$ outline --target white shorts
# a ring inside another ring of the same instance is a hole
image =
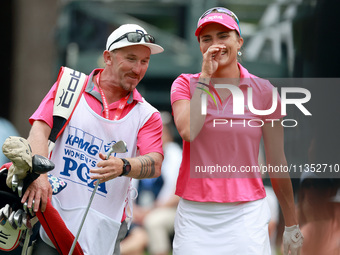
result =
[[[181,199],[178,206],[175,222],[175,235],[173,245],[173,255],[230,255],[228,254],[237,255],[267,255],[271,254],[270,244],[268,232],[268,225],[270,218],[270,210],[265,198],[256,201],[241,203],[205,203],[197,202]]]

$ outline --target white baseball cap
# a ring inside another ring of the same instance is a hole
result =
[[[147,34],[146,30],[140,26],[135,24],[126,24],[122,25],[111,33],[107,40],[106,46],[106,50],[110,51],[121,48],[129,46],[138,45],[143,45],[151,49],[151,54],[157,54],[162,52],[165,50],[159,45],[155,44],[155,40],[153,36]]]

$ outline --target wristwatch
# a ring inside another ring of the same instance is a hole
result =
[[[118,175],[120,176],[124,176],[128,175],[131,170],[131,166],[129,161],[123,158],[120,159],[123,161],[123,170],[122,174]]]

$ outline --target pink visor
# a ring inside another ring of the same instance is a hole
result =
[[[197,28],[195,32],[195,36],[199,36],[200,33],[204,26],[208,25],[206,24],[216,23],[220,24],[232,30],[236,30],[240,36],[240,32],[239,27],[237,23],[232,17],[227,14],[223,13],[212,13],[199,20]]]

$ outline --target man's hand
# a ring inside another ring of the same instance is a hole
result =
[[[40,206],[41,212],[44,212],[46,208],[47,200],[48,198],[52,199],[52,189],[50,184],[48,180],[47,174],[41,174],[37,179],[30,184],[25,193],[21,201],[21,203],[25,203],[27,200],[27,206],[28,208],[32,208],[34,212],[37,212]],[[33,204],[33,200],[34,202],[34,207]]]
[[[123,169],[123,162],[120,158],[112,156],[109,157],[109,159],[106,159],[106,155],[102,154],[104,153],[99,153],[99,157],[103,160],[97,163],[97,169],[91,169],[90,172],[92,174],[91,179],[96,179],[100,180],[101,183],[113,179],[117,177],[122,173]]]
[[[163,159],[163,155],[157,152],[152,152],[139,157],[131,158],[125,158],[130,162],[131,168],[131,172],[126,176],[133,178],[141,179],[146,178],[155,178],[161,175],[161,167]],[[120,176],[123,171],[123,166],[124,164],[121,158],[110,156],[108,160],[103,153],[99,153],[99,157],[103,160],[97,163],[98,168],[94,169],[90,169],[91,177],[89,177],[93,180],[98,179],[102,183]]]
[[[286,225],[283,235],[283,245],[284,255],[289,255],[287,254],[294,255],[299,255],[300,253],[300,249],[303,243],[304,238],[299,228],[299,225],[295,225],[288,227]]]

